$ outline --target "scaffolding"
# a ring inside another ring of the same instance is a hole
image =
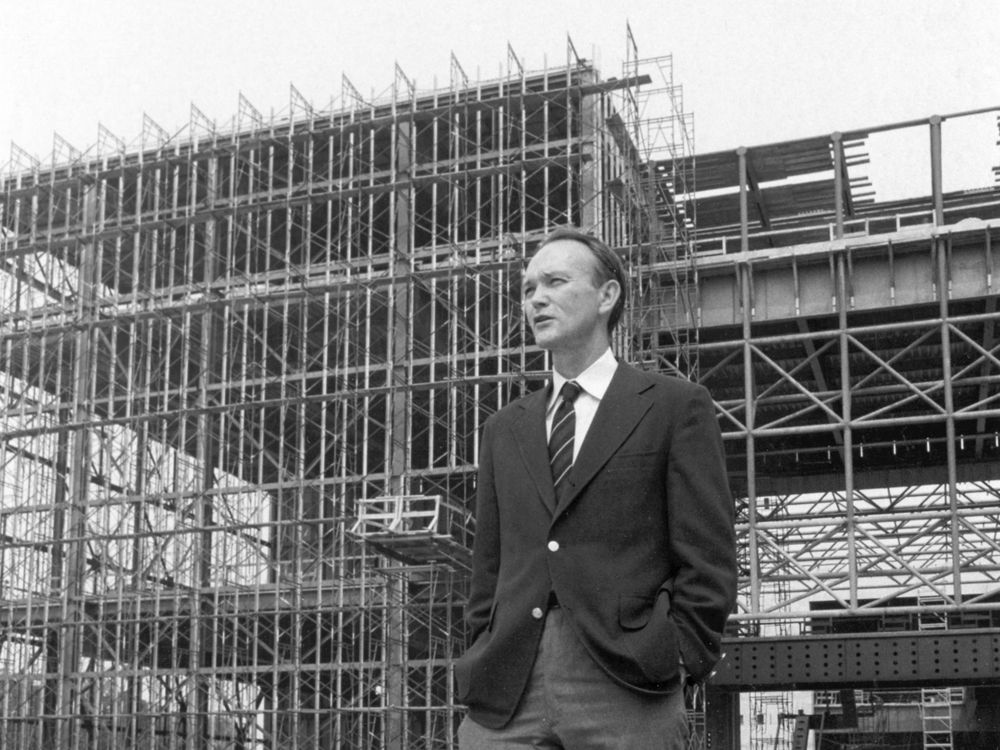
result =
[[[605,80],[568,42],[565,64],[530,73],[510,48],[505,72],[496,80],[472,81],[452,56],[449,87],[423,94],[397,65],[391,90],[378,101],[365,100],[346,77],[330,111],[314,108],[293,86],[286,110],[267,118],[242,95],[231,123],[220,126],[194,106],[186,128],[173,135],[146,115],[140,137],[130,144],[101,126],[96,146],[82,153],[58,137],[47,166],[15,147],[0,184],[0,434],[0,743],[6,748],[448,748],[462,714],[451,684],[451,663],[466,648],[462,616],[473,527],[471,513],[480,429],[490,413],[545,380],[549,363],[526,335],[519,308],[519,270],[539,239],[558,224],[597,232],[624,255],[651,245],[645,201],[651,182],[620,124],[622,99],[648,80],[642,72]]]
[[[1000,349],[997,280],[1000,183],[952,192],[942,187],[948,127],[986,115],[995,141],[997,108],[694,156],[694,130],[668,57],[642,58],[628,29],[624,71],[606,79],[567,42],[565,61],[532,73],[510,47],[499,78],[473,82],[452,56],[448,87],[423,93],[398,65],[384,97],[366,100],[345,76],[329,110],[315,107],[293,87],[285,110],[267,117],[241,94],[233,120],[220,126],[195,106],[179,134],[146,117],[133,143],[99,127],[97,144],[83,152],[56,135],[46,164],[14,146],[0,181],[0,744],[6,748],[449,748],[462,713],[452,692],[451,665],[466,646],[463,622],[479,430],[496,409],[546,381],[550,362],[526,335],[519,304],[519,271],[541,237],[558,224],[596,232],[628,261],[633,305],[614,346],[628,360],[696,379],[715,397],[738,511],[739,601],[726,641],[730,661],[691,705],[696,745],[735,736],[732,693],[749,683],[774,691],[819,680],[819,689],[850,688],[872,660],[815,669],[785,657],[810,636],[820,645],[864,631],[873,654],[912,642],[928,616],[955,622],[954,633],[996,629],[1000,616]],[[917,196],[878,202],[864,173],[877,138],[905,128],[929,134],[931,185]],[[744,638],[751,650],[762,632],[770,644],[743,685],[727,684]],[[958,645],[960,669],[993,674],[974,646]],[[951,686],[920,669],[905,687]]]
[[[794,695],[789,691],[777,691],[761,692],[752,691],[742,695],[742,702],[749,708],[748,747],[752,750],[796,750],[794,739],[795,733],[787,726],[790,719],[794,721],[796,704]],[[761,601],[772,603],[787,601],[790,590],[787,580],[776,572],[783,568],[781,532],[779,531],[770,540],[770,546],[760,546],[758,563],[763,568]],[[754,624],[756,632],[772,637],[786,637],[795,631],[797,624],[778,619]],[[788,509],[783,498],[760,498],[761,508],[761,517],[773,520],[787,519]],[[742,550],[741,567],[749,566],[748,550]],[[742,502],[737,512],[740,517],[746,511]]]
[[[684,110],[683,87],[675,82],[672,55],[641,58],[631,28],[627,27],[626,56],[623,73],[635,79],[649,79],[649,86],[624,89],[621,109],[625,114],[637,181],[613,185],[616,195],[630,189],[641,196],[630,203],[641,213],[632,223],[643,230],[634,240],[629,264],[633,271],[632,337],[630,356],[650,369],[664,370],[688,378],[697,378],[697,329],[694,324],[696,220],[696,169],[694,116]]]
[[[716,682],[737,692],[749,684],[766,690],[897,687],[917,690],[907,698],[912,715],[926,719],[911,732],[943,747],[974,727],[958,724],[956,687],[979,684],[976,672],[985,665],[974,647],[959,643],[937,663],[938,642],[921,626],[933,618],[954,624],[950,645],[959,629],[995,633],[1000,601],[1000,558],[996,542],[1000,431],[996,267],[1000,206],[1000,184],[995,180],[997,111],[994,107],[697,156],[697,372],[719,409],[737,506],[741,575],[738,610],[730,619],[730,665],[753,664],[748,670]],[[910,195],[879,201],[866,172],[879,158],[878,140],[905,136],[915,145],[905,158],[924,165],[929,179]],[[902,729],[866,723],[865,730],[825,725],[822,741],[905,742]],[[980,183],[945,189],[949,149],[976,148]],[[918,644],[912,651],[915,674],[903,680],[899,667],[907,639]],[[969,665],[961,676],[934,671],[941,663]],[[981,140],[960,142],[971,123]],[[770,511],[776,501],[785,511],[779,516]],[[822,650],[844,649],[828,658]]]

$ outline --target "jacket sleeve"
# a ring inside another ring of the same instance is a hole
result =
[[[465,618],[469,629],[470,644],[489,626],[500,562],[499,517],[493,471],[493,446],[494,432],[492,421],[488,420],[484,428],[480,447],[475,516],[475,529],[471,583]]]
[[[681,409],[680,421],[671,441],[667,478],[667,493],[670,552],[677,575],[667,585],[671,598],[671,616],[678,627],[680,652],[685,667],[697,681],[706,677],[720,656],[722,634],[728,616],[734,609],[737,581],[734,506],[729,490],[721,435],[712,400],[705,388],[699,385]]]

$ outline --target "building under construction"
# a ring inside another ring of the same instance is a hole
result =
[[[950,125],[985,116],[995,139],[998,108],[696,156],[693,123],[667,57],[641,58],[629,33],[624,69],[606,78],[568,42],[563,63],[528,72],[512,49],[499,78],[473,82],[453,57],[448,88],[422,93],[399,68],[385,97],[368,101],[345,79],[334,106],[320,112],[292,88],[288,110],[267,118],[242,97],[232,122],[221,128],[193,107],[189,126],[173,135],[146,117],[140,139],[129,144],[101,127],[97,145],[83,153],[58,137],[45,165],[16,148],[0,179],[0,744],[9,750],[135,748],[451,748],[462,712],[453,695],[451,668],[466,644],[463,625],[479,432],[485,419],[508,401],[545,383],[548,363],[520,320],[519,274],[525,258],[553,226],[572,224],[596,232],[621,253],[631,273],[631,308],[615,346],[628,361],[702,381],[716,398],[737,505],[741,597],[718,674],[691,698],[692,747],[763,746],[751,714],[790,691],[819,691],[810,711],[781,714],[788,747],[916,747],[994,747],[1000,732],[1000,446],[1000,331],[992,237],[1000,235],[1000,187],[993,179],[974,190],[944,189]],[[882,200],[865,175],[874,141],[893,131],[919,131],[927,181],[918,195]],[[882,689],[908,696],[890,716]]]

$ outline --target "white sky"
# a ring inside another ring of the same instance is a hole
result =
[[[1000,105],[1000,3],[989,0],[629,0],[587,3],[577,0],[121,0],[6,0],[0,13],[0,167],[8,161],[11,141],[47,163],[56,131],[77,149],[87,150],[96,142],[99,122],[129,144],[140,136],[144,112],[171,133],[188,123],[191,103],[221,126],[235,115],[240,91],[262,112],[288,108],[290,83],[320,110],[340,93],[342,73],[365,95],[384,92],[392,84],[396,62],[421,91],[448,84],[451,51],[471,78],[496,78],[506,63],[508,42],[530,71],[565,61],[567,33],[581,56],[596,58],[605,76],[620,75],[628,19],[643,57],[673,54],[675,82],[683,85],[685,110],[694,113],[698,153]]]

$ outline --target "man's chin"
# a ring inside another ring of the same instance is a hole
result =
[[[552,338],[544,335],[544,334],[540,336],[536,334],[534,336],[534,341],[537,347],[544,350],[551,350],[553,347],[553,343]]]

